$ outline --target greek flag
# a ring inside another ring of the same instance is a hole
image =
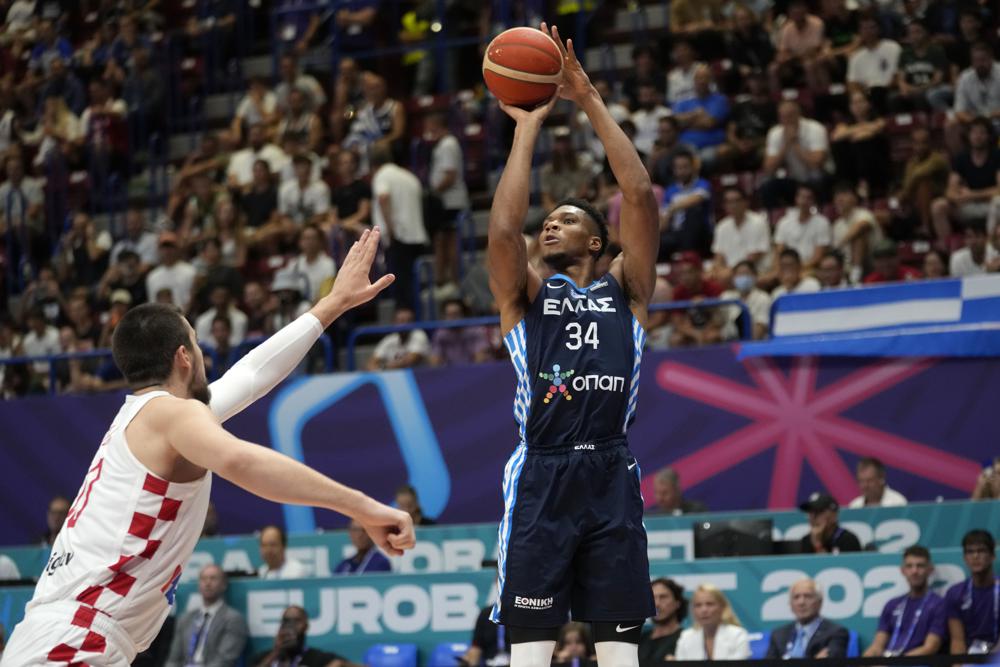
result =
[[[965,278],[895,284],[804,294],[789,294],[776,299],[771,312],[772,340],[745,344],[740,349],[740,357],[806,355],[849,356],[1000,356],[1000,275],[985,275]]]

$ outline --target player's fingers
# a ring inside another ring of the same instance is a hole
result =
[[[552,28],[552,33],[551,35],[558,47],[564,58],[567,54],[567,49],[560,36],[557,26],[553,25]]]
[[[403,552],[392,545],[387,538],[386,534],[380,532],[375,536],[373,536],[373,540],[380,549],[391,556],[401,556]]]
[[[400,534],[389,534],[388,539],[389,543],[395,548],[401,551],[411,548],[415,545],[415,539],[412,534],[408,535]]]
[[[568,39],[566,43],[566,49],[564,49],[564,55],[568,57],[572,63],[577,61],[577,59],[572,39]]]
[[[364,238],[362,245],[361,255],[360,259],[363,267],[367,269],[371,267],[378,249],[380,233],[377,228],[370,232],[366,229]]]
[[[371,294],[370,299],[385,289],[394,282],[395,278],[394,274],[386,274],[378,279],[370,288]]]

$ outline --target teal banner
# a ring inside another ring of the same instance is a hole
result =
[[[964,533],[971,529],[1000,525],[1000,502],[942,502],[915,504],[893,508],[873,508],[841,511],[841,523],[857,534],[863,545],[872,545],[880,553],[898,553],[915,543],[934,549],[958,547]],[[497,528],[494,523],[419,528],[417,547],[402,557],[392,559],[395,573],[414,574],[478,571],[483,560],[495,560],[497,552]],[[773,518],[775,540],[798,540],[809,532],[805,515],[797,511],[779,512],[763,511],[679,516],[646,516],[650,564],[668,561],[690,561],[694,559],[692,524],[706,520]],[[251,535],[201,539],[184,572],[183,581],[194,581],[200,568],[211,562],[220,564],[226,571],[256,571],[261,562],[256,538]],[[313,576],[328,577],[340,561],[355,553],[345,530],[289,537],[289,556],[305,564]],[[36,547],[19,547],[0,550],[14,561],[23,577],[36,578],[46,566],[49,551]]]
[[[469,640],[479,610],[495,597],[495,573],[488,571],[414,575],[385,574],[288,581],[232,580],[227,597],[229,603],[246,616],[251,634],[251,653],[271,648],[284,609],[291,604],[303,606],[310,616],[309,645],[337,652],[359,662],[372,644],[383,642],[417,643],[424,660],[438,643]],[[858,632],[864,646],[873,635],[880,612],[888,600],[908,590],[899,569],[900,555],[866,552],[855,554],[716,559],[682,562],[661,561],[652,565],[651,576],[670,576],[683,584],[689,593],[701,583],[710,582],[725,591],[744,626],[751,630],[765,630],[792,621],[787,592],[792,583],[804,577],[816,578],[826,595],[821,614]],[[965,578],[961,549],[934,550],[936,569],[932,585],[939,592]],[[6,626],[20,618],[31,589],[0,589],[0,610]],[[200,605],[194,583],[188,583],[178,589],[178,612]]]

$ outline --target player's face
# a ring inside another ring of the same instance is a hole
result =
[[[921,589],[925,588],[930,576],[933,572],[933,567],[927,559],[919,556],[909,556],[904,559],[901,569],[903,575],[911,589]]]
[[[191,397],[207,405],[210,403],[211,395],[206,373],[203,352],[198,344],[196,334],[192,327],[188,324],[188,326],[192,347],[193,366],[191,379],[189,383],[189,393]]]
[[[692,607],[694,619],[701,627],[713,628],[717,627],[721,622],[723,607],[721,603],[717,600],[715,596],[707,592],[696,592],[692,599]]]
[[[971,573],[976,574],[985,572],[992,569],[995,556],[985,545],[979,544],[971,544],[963,549],[963,555],[964,560]]]
[[[801,582],[792,586],[790,593],[790,600],[791,608],[797,620],[802,621],[809,621],[817,616],[821,607],[822,599],[814,586],[807,582]]]
[[[569,205],[563,205],[552,211],[544,221],[540,239],[543,260],[550,264],[558,265],[565,260],[589,256],[600,248],[600,237],[593,234],[593,224],[582,209]]]
[[[652,588],[656,613],[654,618],[654,622],[661,623],[666,623],[675,616],[680,605],[679,601],[675,598],[670,588],[662,584],[656,584]]]

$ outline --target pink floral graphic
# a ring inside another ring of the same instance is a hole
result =
[[[928,369],[934,361],[921,359],[891,360],[869,365],[821,388],[817,386],[817,363],[814,357],[799,357],[787,376],[768,358],[750,358],[742,362],[755,386],[748,386],[676,361],[664,361],[656,370],[656,382],[665,390],[747,418],[753,422],[672,463],[688,488],[772,448],[776,448],[774,469],[771,476],[768,505],[772,508],[793,507],[797,502],[802,466],[807,463],[838,502],[845,503],[858,494],[853,472],[838,453],[838,449],[859,456],[876,456],[889,466],[966,492],[972,488],[982,466],[975,461],[871,427],[841,415],[844,411]],[[652,475],[643,480],[643,497],[653,499]]]

